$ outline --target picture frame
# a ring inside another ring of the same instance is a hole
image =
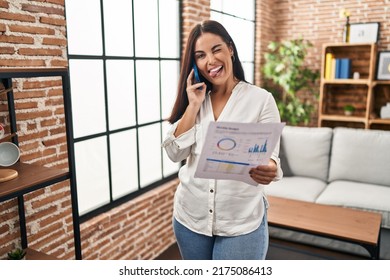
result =
[[[376,78],[378,80],[390,80],[390,51],[381,51],[379,52],[378,53],[377,65],[376,69],[377,71]]]
[[[380,23],[378,22],[371,22],[369,23],[355,23],[350,25],[350,37],[349,42],[352,43],[374,43],[378,42],[379,38]]]

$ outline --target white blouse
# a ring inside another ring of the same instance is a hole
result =
[[[174,123],[169,131],[165,140],[162,145],[172,161],[179,162],[186,159],[186,164],[181,167],[179,171],[180,183],[176,191],[174,199],[174,217],[183,225],[195,232],[206,235],[235,236],[252,232],[260,226],[266,207],[263,202],[264,194],[264,185],[253,186],[239,181],[193,178],[196,169],[209,123],[215,121],[210,97],[207,93],[197,117],[195,126],[188,131],[176,137],[174,135],[178,122]],[[280,116],[273,96],[267,91],[256,86],[241,81],[235,86],[230,97],[217,121],[255,123],[280,122]],[[279,154],[279,143],[270,157],[277,163],[278,174],[274,181],[281,179],[283,173],[280,167]]]

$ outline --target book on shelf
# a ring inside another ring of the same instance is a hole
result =
[[[335,78],[341,77],[340,76],[340,59],[334,59],[336,60],[335,67],[336,68],[335,71]]]
[[[330,79],[334,79],[336,76],[336,59],[333,57],[331,61],[331,68]]]
[[[339,65],[340,67],[339,73],[339,77],[336,78],[345,79],[349,79],[351,75],[351,59],[347,58],[341,58],[340,61]]]
[[[351,76],[351,59],[347,58],[335,58],[333,54],[332,53],[328,53],[326,54],[325,63],[325,76],[324,78],[328,80],[331,79],[349,79]]]
[[[332,65],[332,60],[334,59],[334,55],[331,53],[327,53],[325,57],[325,77],[323,78],[327,79],[331,79]]]

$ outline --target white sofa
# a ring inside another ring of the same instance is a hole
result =
[[[368,211],[378,212],[382,214],[382,228],[390,229],[390,131],[357,129],[352,128],[300,127],[286,126],[282,132],[280,157],[284,176],[282,180],[272,183],[265,188],[266,195],[269,195],[317,203],[347,207]],[[270,234],[281,235],[279,231],[275,231]],[[289,234],[290,238],[295,234]],[[297,235],[295,238],[302,238]]]

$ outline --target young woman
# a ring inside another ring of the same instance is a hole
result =
[[[264,186],[283,177],[278,157],[279,144],[273,152],[269,164],[250,169],[250,177],[259,184],[255,186],[237,181],[194,178],[194,175],[209,123],[213,121],[225,121],[251,123],[281,122],[275,101],[270,93],[245,81],[244,72],[234,42],[223,26],[216,21],[208,20],[196,25],[190,33],[184,55],[178,88],[178,94],[169,121],[172,125],[163,145],[170,159],[176,162],[186,160],[186,164],[179,171],[180,183],[175,194],[173,226],[178,245],[183,259],[265,259],[268,248],[268,228],[266,214],[267,204],[263,191]],[[195,81],[193,65],[197,66],[200,82]]]

